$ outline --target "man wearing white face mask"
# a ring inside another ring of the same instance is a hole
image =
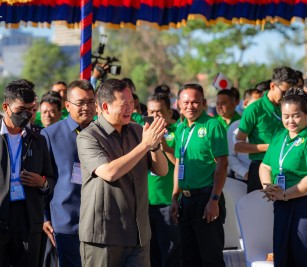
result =
[[[34,87],[33,83],[23,80],[17,80],[12,82],[6,87],[4,95],[4,102],[2,105],[5,115],[4,119],[0,122],[0,226],[0,267],[12,266],[17,267],[21,266],[32,267],[38,266],[39,252],[43,221],[44,194],[50,193],[54,186],[54,181],[51,164],[45,138],[30,130],[27,126],[31,118],[34,106],[35,96]]]

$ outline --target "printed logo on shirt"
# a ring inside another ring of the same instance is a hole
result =
[[[168,134],[167,134],[166,138],[165,136],[166,141],[173,141],[175,137],[174,133],[170,133]]]
[[[206,128],[200,128],[198,131],[198,137],[202,138],[206,135],[207,131]]]
[[[298,146],[304,143],[305,139],[304,141],[304,138],[300,137],[295,141],[295,146]]]

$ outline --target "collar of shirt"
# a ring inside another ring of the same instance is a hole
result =
[[[274,113],[280,117],[281,117],[281,114],[280,107],[278,104],[277,106],[272,103],[269,99],[267,95],[268,93],[267,91],[263,96],[263,102],[266,107],[267,107],[270,112]]]
[[[1,135],[5,134],[9,134],[9,132],[5,123],[4,120],[2,120],[1,125],[0,133]],[[22,137],[25,137],[27,134],[26,128],[23,128],[21,134]],[[27,126],[28,128],[28,125]]]
[[[71,131],[71,132],[75,132],[77,129],[81,127],[77,122],[72,119],[70,115],[68,115],[67,120],[68,125]]]
[[[307,137],[307,127],[306,127],[300,132],[299,132],[297,136],[293,138],[290,138],[289,135],[289,131],[285,129],[284,129],[283,133],[284,137],[282,137],[283,141],[286,136],[287,136],[287,140],[286,143],[289,144],[293,142],[294,141],[295,141],[300,137],[301,137],[301,141],[303,141],[300,143],[303,143]]]
[[[307,138],[307,127],[305,127],[302,131],[298,133],[298,136],[302,137]]]
[[[202,124],[209,120],[210,119],[214,117],[209,116],[204,110],[203,113],[200,115],[201,116],[196,119],[198,120],[195,120],[191,126],[192,126],[194,123],[196,127],[197,124]],[[183,124],[185,127],[189,127],[188,124],[186,117],[183,122]]]
[[[223,126],[227,129],[233,122],[238,120],[242,118],[241,117],[236,111],[230,120],[230,122],[231,123],[227,124],[226,120],[223,119],[222,116],[218,115],[215,117],[213,118],[215,118],[222,123]]]
[[[98,122],[100,125],[105,131],[108,135],[110,135],[115,131],[117,132],[115,128],[104,118],[102,114],[101,113],[98,117]],[[123,135],[126,131],[126,127],[127,129],[128,125],[123,125],[122,127],[122,131],[121,135]]]

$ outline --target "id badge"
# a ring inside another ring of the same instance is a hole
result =
[[[283,190],[287,189],[286,188],[286,185],[285,176],[281,174],[280,173],[277,177],[277,185]]]
[[[178,177],[179,180],[183,180],[184,178],[184,165],[183,164],[179,164]]]
[[[72,183],[82,185],[82,178],[81,171],[81,167],[80,163],[75,162],[73,165],[72,175],[71,180]]]
[[[14,201],[25,200],[25,194],[23,186],[19,177],[17,178],[15,178],[11,179],[10,188],[10,201]]]

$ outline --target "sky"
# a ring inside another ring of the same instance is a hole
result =
[[[256,39],[257,44],[251,47],[247,52],[244,58],[245,63],[252,62],[259,62],[264,63],[268,62],[268,55],[273,52],[274,53],[280,49],[280,45],[283,40],[283,38],[280,33],[269,31],[265,32],[264,32],[258,37]],[[304,57],[304,45],[300,45],[302,46],[297,46],[293,47],[289,46],[286,49],[287,53],[296,61],[303,57]]]
[[[248,63],[269,63],[270,58],[267,56],[278,51],[279,51],[281,42],[282,42],[283,38],[279,33],[271,31],[263,31],[259,36],[255,38],[255,45],[250,48],[246,51],[243,59],[243,63],[247,64]],[[50,29],[44,28],[22,27],[22,31],[31,32],[35,36],[42,36],[50,38],[53,32],[52,28]],[[287,47],[286,50],[291,59],[296,61],[304,56],[304,46],[302,45],[298,47]],[[0,34],[7,30],[3,28],[0,28]]]

